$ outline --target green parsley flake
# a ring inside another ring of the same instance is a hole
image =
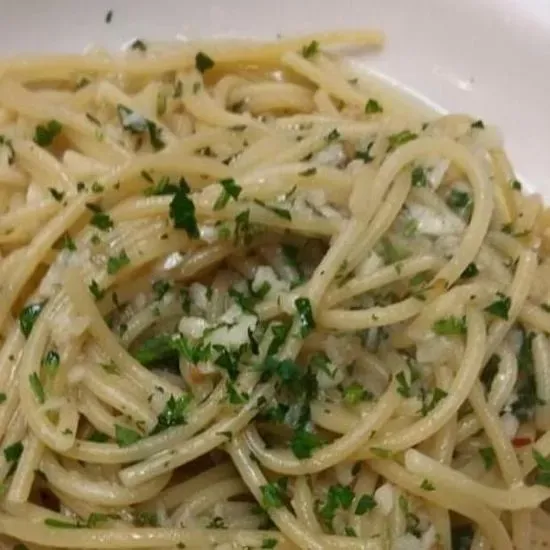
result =
[[[486,128],[482,120],[478,119],[480,120],[474,121],[476,122],[471,123],[471,128],[482,129]]]
[[[303,46],[302,51],[302,56],[307,59],[312,57],[316,55],[319,51],[319,43],[317,40],[313,40],[308,44]]]
[[[120,425],[115,423],[115,438],[117,443],[119,447],[125,447],[131,445],[135,443],[141,439],[141,435],[134,430]]]
[[[5,393],[1,392],[0,393],[0,405],[4,403],[7,399],[7,395]]]
[[[174,195],[169,207],[169,214],[176,229],[184,229],[191,239],[196,239],[200,238],[200,233],[195,215],[195,205],[188,195],[188,188],[180,187]]]
[[[62,202],[64,198],[65,194],[65,193],[58,190],[50,186],[49,191],[53,198],[58,202]]]
[[[460,278],[467,279],[472,278],[478,275],[479,274],[479,270],[476,265],[475,263],[470,263],[462,273]]]
[[[389,136],[388,137],[388,150],[392,151],[410,141],[415,140],[418,136],[417,134],[412,132],[408,130],[404,130],[400,132]]]
[[[21,456],[23,452],[24,448],[22,441],[18,441],[4,448],[3,452],[6,462],[17,462]]]
[[[254,199],[254,203],[262,207],[271,212],[279,217],[289,221],[291,221],[291,215],[289,210],[282,208],[274,206],[268,205],[264,202],[258,199]]]
[[[103,231],[109,231],[114,227],[114,223],[109,215],[101,211],[95,211],[89,223],[94,226]]]
[[[416,166],[411,173],[411,182],[413,187],[426,187],[428,184],[428,180],[426,174],[424,170],[421,166]]]
[[[397,387],[397,392],[404,397],[407,398],[411,397],[411,387],[404,372],[400,370],[400,372],[396,374],[396,378],[398,386]]]
[[[287,481],[286,478],[282,478],[274,482],[273,482],[260,486],[260,489],[262,497],[261,503],[264,509],[268,510],[272,508],[280,508],[284,505],[285,491]]]
[[[54,375],[58,368],[60,364],[60,357],[58,353],[54,350],[49,350],[44,357],[42,361],[42,365],[44,366],[46,370],[49,375]]]
[[[19,319],[20,328],[25,337],[29,336],[34,325],[37,319],[40,314],[46,303],[45,301],[39,303],[31,304],[27,306],[22,310],[20,314]]]
[[[157,424],[151,433],[155,434],[163,431],[170,427],[181,425],[186,423],[185,416],[186,411],[189,404],[192,400],[192,396],[188,394],[183,394],[177,397],[170,396],[161,412],[157,418]]]
[[[147,50],[147,46],[144,41],[140,39],[135,39],[130,46],[131,50],[144,52]]]
[[[484,466],[486,470],[490,470],[494,464],[496,459],[496,455],[493,447],[486,447],[478,449],[478,451],[482,459]]]
[[[76,529],[82,526],[77,523],[69,522],[52,518],[47,518],[43,521],[45,525],[50,527],[66,529]]]
[[[106,291],[102,289],[94,278],[91,282],[88,286],[89,289],[92,295],[94,296],[95,300],[101,300],[104,296]]]
[[[436,407],[439,402],[446,397],[447,397],[448,393],[442,389],[436,386],[432,392],[422,392],[422,398],[423,396],[421,411],[421,415],[425,416],[432,410]],[[432,399],[427,399],[430,395]]]
[[[373,399],[373,394],[367,390],[360,384],[358,382],[354,382],[346,387],[343,392],[343,399],[346,404],[352,406],[356,405],[363,401],[368,401]]]
[[[365,107],[365,113],[368,114],[380,113],[383,112],[383,108],[379,102],[373,99],[369,99],[366,104]]]
[[[216,201],[213,208],[215,210],[222,210],[227,204],[231,197],[236,201],[241,193],[242,188],[236,184],[233,178],[220,180],[219,183],[223,189]]]
[[[42,405],[45,401],[45,394],[43,386],[37,373],[35,372],[29,375],[29,383],[38,402]]]
[[[327,143],[330,143],[339,139],[340,139],[341,136],[337,129],[333,129],[327,136],[325,139],[326,139]]]
[[[38,125],[35,130],[34,141],[36,144],[42,147],[46,147],[52,144],[55,138],[55,137],[59,135],[62,129],[62,125],[56,120],[50,120],[44,125]]]
[[[337,484],[329,487],[324,504],[317,509],[320,517],[328,528],[332,531],[332,525],[337,509],[348,510],[353,502],[355,495],[353,491],[349,486],[345,486],[341,484]]]
[[[107,263],[107,272],[110,276],[115,274],[126,266],[130,264],[130,259],[124,249],[122,249],[118,256],[112,256],[108,258]]]
[[[208,55],[201,51],[199,51],[195,57],[195,68],[202,74],[209,70],[213,68],[215,64],[214,62]]]
[[[321,446],[322,442],[318,435],[301,428],[296,430],[291,440],[290,446],[293,453],[298,459],[306,459],[311,457],[314,450]]]
[[[133,134],[141,134],[147,131],[151,145],[155,151],[163,149],[166,146],[161,137],[162,130],[152,121],[147,119],[138,113],[121,104],[117,104],[117,113],[122,127]]]
[[[450,316],[445,318],[440,319],[433,324],[432,327],[433,332],[438,335],[461,335],[467,333],[467,324],[465,315],[462,317]]]
[[[448,205],[452,210],[456,211],[460,210],[465,209],[471,205],[471,200],[470,195],[466,192],[461,191],[456,189],[452,189],[446,201]]]
[[[422,489],[426,491],[431,491],[435,490],[435,486],[427,479],[424,479],[421,484],[420,487]]]
[[[535,483],[546,486],[546,487],[550,487],[550,460],[544,457],[540,452],[535,449],[532,450],[532,455],[536,463],[539,470],[535,478]]]
[[[300,332],[302,337],[306,337],[315,327],[315,323],[312,310],[311,303],[309,299],[304,297],[300,297],[295,300],[294,304],[298,313],[300,324]]]
[[[505,320],[508,320],[508,316],[511,305],[511,298],[499,292],[497,293],[498,299],[485,308],[485,311],[497,317],[499,317]]]
[[[361,516],[369,512],[375,508],[377,504],[373,496],[368,494],[362,495],[357,503],[355,510],[355,515]]]

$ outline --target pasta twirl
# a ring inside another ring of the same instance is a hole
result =
[[[523,195],[494,128],[466,115],[435,116],[386,89],[367,75],[357,75],[330,49],[339,45],[380,46],[383,37],[375,31],[327,33],[263,44],[243,42],[136,43],[121,55],[52,56],[1,61],[0,90],[0,546],[8,548],[303,549],[411,550],[465,549],[525,550],[550,544],[544,501],[550,497],[548,416],[550,296],[547,217],[539,197]]]

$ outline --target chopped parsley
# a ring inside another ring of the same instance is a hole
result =
[[[315,175],[317,172],[317,168],[314,167],[310,168],[309,168],[297,174],[303,177],[307,177]]]
[[[432,410],[436,407],[439,402],[446,397],[447,397],[448,393],[442,389],[436,386],[431,392],[426,392],[424,391],[421,393],[422,397],[422,401],[421,413],[424,417]]]
[[[166,402],[164,408],[158,416],[156,425],[151,433],[154,434],[161,432],[170,427],[185,424],[185,413],[188,406],[192,399],[192,396],[185,393],[177,397],[171,396]]]
[[[404,130],[398,133],[393,134],[388,137],[388,151],[392,151],[396,149],[400,146],[404,144],[417,138],[418,136],[417,134],[412,132],[408,130]]]
[[[50,120],[44,125],[38,125],[35,129],[34,142],[41,147],[45,147],[50,145],[54,142],[55,137],[59,135],[62,129],[62,125],[56,120]]]
[[[107,263],[107,273],[110,275],[114,275],[119,271],[126,266],[130,264],[130,259],[124,249],[122,249],[118,256],[112,256],[108,258]]]
[[[416,166],[411,173],[411,182],[413,187],[426,187],[428,183],[428,179],[424,170],[421,166]]]
[[[354,382],[343,390],[343,399],[345,404],[352,406],[357,404],[363,401],[368,401],[373,399],[373,394],[367,390],[360,384],[358,382]]]
[[[302,56],[307,59],[312,57],[316,55],[319,51],[319,43],[317,40],[313,40],[308,44],[303,46],[302,49]]]
[[[431,491],[435,490],[435,488],[434,484],[427,479],[424,479],[421,484],[420,487],[422,489],[426,491]]]
[[[446,201],[448,205],[451,209],[455,211],[464,209],[470,206],[471,202],[470,195],[466,192],[460,191],[456,189],[452,189]]]
[[[480,119],[472,123],[471,124],[471,128],[484,129],[485,127],[484,122]]]
[[[7,395],[5,393],[1,392],[0,393],[0,404],[3,404],[7,399]]]
[[[48,374],[53,375],[59,367],[60,363],[60,357],[58,353],[54,350],[49,350],[46,354],[42,360],[42,364],[45,368]]]
[[[533,448],[532,454],[538,468],[537,474],[535,478],[535,483],[546,486],[546,487],[550,487],[550,459],[545,458],[540,452]]]
[[[432,326],[432,329],[435,334],[440,335],[461,335],[467,333],[467,324],[465,316],[460,317],[452,316],[451,316],[437,320]]]
[[[397,386],[397,392],[404,397],[407,398],[411,397],[411,387],[409,381],[408,381],[404,371],[400,371],[400,372],[396,374]]]
[[[227,205],[228,201],[232,198],[236,201],[241,193],[242,188],[236,184],[233,178],[220,180],[219,183],[223,189],[216,201],[213,208],[215,210],[221,210]]]
[[[234,237],[235,243],[240,243],[247,244],[250,242],[251,234],[250,216],[250,212],[248,209],[239,213],[235,218],[235,224]]]
[[[117,443],[119,447],[125,447],[131,445],[135,443],[141,439],[141,435],[134,430],[120,425],[115,423],[115,438]]]
[[[278,540],[274,538],[265,538],[267,539],[263,539],[261,549],[272,549],[276,547],[278,543]]]
[[[521,182],[516,179],[515,179],[510,182],[512,189],[520,191],[522,190],[522,186]]]
[[[475,263],[470,263],[461,274],[461,278],[466,279],[472,278],[478,275],[479,274],[479,270],[476,265]]]
[[[103,231],[109,231],[114,227],[114,223],[109,215],[100,210],[95,210],[89,223],[92,225]]]
[[[306,337],[315,327],[315,323],[312,310],[311,304],[309,299],[304,297],[300,297],[295,300],[294,304],[297,311],[300,323],[300,332],[302,337]]]
[[[534,363],[532,347],[532,342],[534,337],[534,333],[524,333],[521,346],[517,357],[518,365],[518,381],[516,387],[517,399],[511,404],[512,412],[521,422],[525,422],[533,417],[535,405],[542,403],[537,394],[536,382],[534,372]]]
[[[169,207],[169,214],[176,229],[183,229],[186,231],[190,238],[196,239],[200,238],[200,234],[195,214],[195,206],[193,202],[188,196],[189,188],[185,186],[180,186],[174,195]]]
[[[383,112],[383,108],[379,102],[373,99],[369,99],[366,104],[365,107],[365,113],[368,114],[378,113]]]
[[[46,303],[44,300],[43,302],[31,304],[25,307],[21,312],[19,318],[19,322],[20,328],[25,337],[29,336],[36,321]]]
[[[490,470],[494,465],[496,459],[496,455],[493,447],[486,447],[478,449],[478,451],[482,459],[484,466],[486,470]]]
[[[91,435],[86,439],[89,441],[99,443],[104,443],[108,441],[109,437],[105,434],[96,430],[93,431]]]
[[[171,286],[169,282],[161,279],[152,282],[152,289],[156,300],[159,301],[164,297],[169,290],[170,290]]]
[[[373,161],[375,157],[370,154],[370,152],[374,144],[374,140],[368,144],[366,149],[364,150],[356,150],[355,154],[355,158],[358,159],[362,160],[365,164],[369,163]]]
[[[131,43],[130,48],[131,50],[144,52],[147,50],[147,46],[144,41],[140,39],[136,39]]]
[[[195,57],[195,68],[202,74],[209,70],[213,68],[215,64],[214,62],[208,55],[201,51],[199,51]]]
[[[8,153],[7,157],[8,165],[12,165],[15,161],[15,152],[13,146],[12,141],[4,136],[5,135],[0,135],[0,146],[4,146],[8,149]]]
[[[276,354],[284,343],[288,335],[292,325],[292,322],[290,321],[274,324],[271,325],[271,330],[273,337],[268,349],[268,356]]]
[[[300,459],[306,459],[311,457],[314,450],[321,446],[322,442],[319,436],[302,428],[295,430],[295,431],[291,440],[290,447],[295,456]]]
[[[58,202],[62,202],[64,198],[65,194],[65,193],[56,189],[52,187],[48,189],[53,198]]]
[[[264,202],[258,199],[254,199],[254,203],[268,210],[276,215],[281,218],[291,221],[291,215],[288,209],[284,209],[279,207],[268,205]]]
[[[43,386],[37,373],[35,372],[29,375],[29,383],[32,390],[39,404],[43,404],[45,401],[45,394]]]
[[[237,390],[234,384],[228,381],[226,384],[226,388],[228,393],[229,403],[233,405],[240,405],[244,404],[248,401],[249,397],[247,393],[242,393]]]
[[[280,508],[284,505],[284,501],[286,497],[287,478],[281,478],[276,481],[260,486],[260,489],[262,497],[261,503],[264,509],[268,510],[271,508]]]
[[[111,23],[113,15],[113,10],[109,10],[106,14],[105,19],[105,23],[109,24],[110,23]]]
[[[53,518],[44,518],[44,524],[50,527],[66,529],[76,529],[82,526],[77,523],[60,520]]]
[[[505,320],[508,320],[508,316],[511,305],[511,298],[502,293],[497,293],[498,299],[493,302],[485,308],[485,311],[497,317],[499,317]]]
[[[165,145],[161,138],[161,130],[155,123],[129,108],[121,104],[117,104],[117,113],[122,127],[133,134],[141,134],[145,132],[148,133],[151,145],[155,151],[163,149]]]
[[[325,140],[326,138],[327,143],[330,143],[337,140],[341,137],[340,134],[337,129],[333,129],[326,137]]]
[[[94,296],[95,300],[100,300],[104,297],[105,293],[105,289],[104,291],[99,285],[95,279],[92,279],[90,285],[89,283],[88,287],[92,295]]]
[[[322,506],[317,506],[317,511],[324,524],[332,531],[333,529],[332,525],[337,509],[348,510],[353,502],[355,495],[351,488],[338,483],[329,487],[325,500]]]
[[[149,175],[149,179],[146,178],[149,182],[154,184],[144,190],[144,195],[147,196],[170,195],[176,194],[181,187],[187,191],[188,191],[188,187],[186,182],[184,178],[180,178],[180,180],[176,183],[172,183],[167,176],[163,177],[155,184],[154,181],[147,172],[142,172],[143,178],[145,174]]]
[[[6,462],[17,462],[21,456],[23,452],[24,448],[22,441],[18,441],[4,448],[3,452]]]
[[[369,512],[375,508],[377,504],[373,496],[368,494],[362,495],[357,503],[355,510],[355,514],[360,516],[365,514]]]

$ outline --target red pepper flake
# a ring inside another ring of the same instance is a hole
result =
[[[517,437],[512,439],[512,443],[514,447],[523,447],[532,443],[531,439],[527,437]]]

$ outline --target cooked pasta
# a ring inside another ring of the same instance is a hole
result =
[[[550,217],[538,195],[523,194],[496,129],[466,115],[436,115],[346,64],[334,51],[339,46],[380,47],[379,32],[330,32],[265,44],[246,41],[147,43],[139,39],[117,56],[96,49],[82,55],[17,58],[0,62],[0,545],[7,548],[156,549],[464,550],[545,548],[550,543],[549,516],[542,505],[550,496]]]

